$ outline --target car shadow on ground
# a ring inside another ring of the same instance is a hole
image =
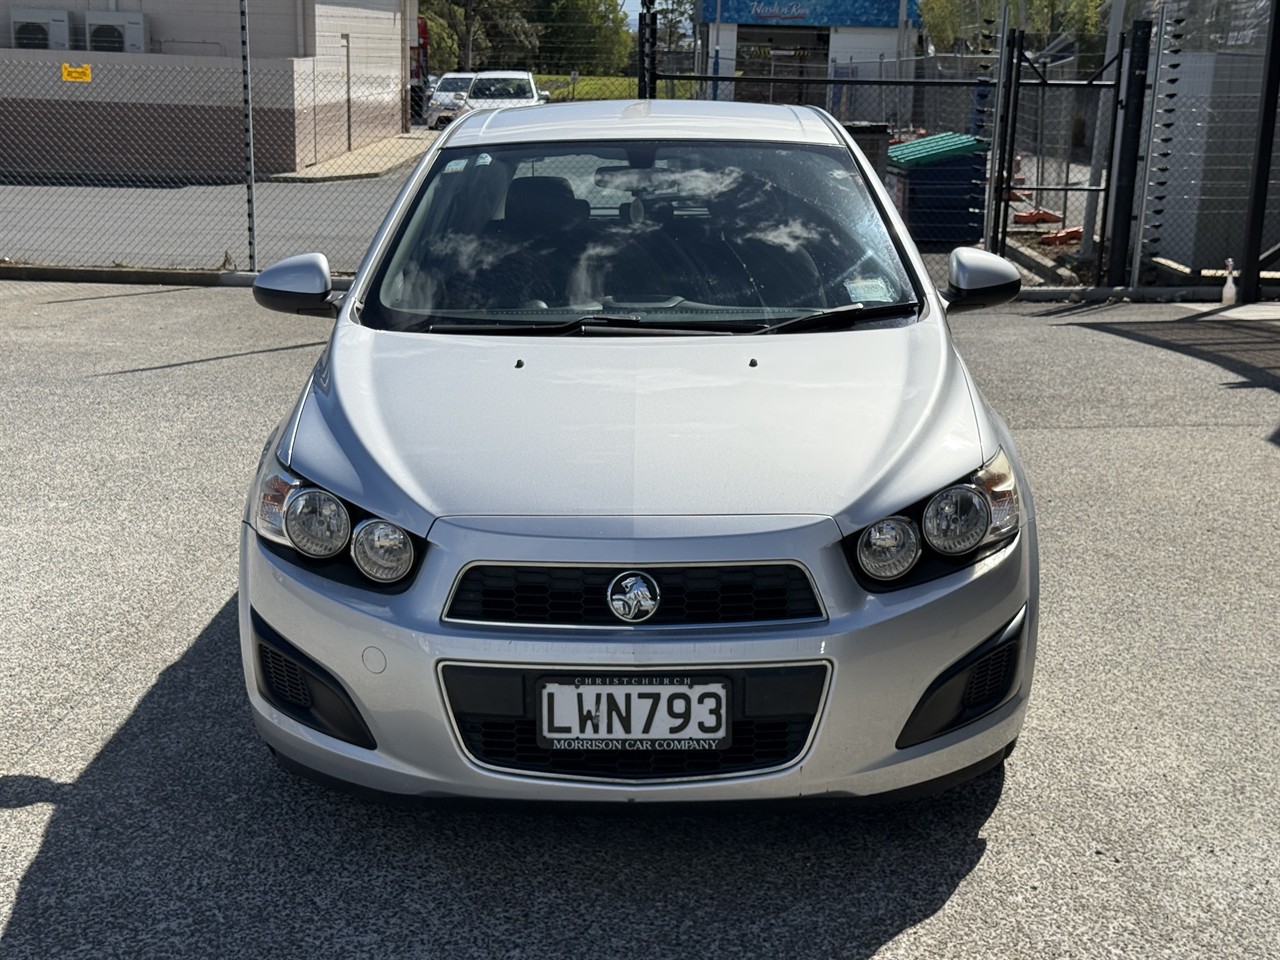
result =
[[[639,812],[634,809],[421,806],[405,809],[339,794],[277,770],[253,730],[243,689],[234,595],[177,663],[166,669],[123,726],[72,785],[25,777],[0,778],[0,807],[55,803],[42,846],[20,883],[0,952],[8,960],[62,956],[341,957],[864,956],[938,911],[984,855],[983,827],[1002,795],[1003,770],[928,800],[884,808],[719,806]]]
[[[1173,351],[1214,364],[1242,379],[1222,385],[1232,389],[1266,388],[1280,394],[1280,323],[1211,318],[1211,313],[1174,320],[1139,322],[1082,322],[1073,325]],[[1270,442],[1280,447],[1280,425],[1269,437]]]

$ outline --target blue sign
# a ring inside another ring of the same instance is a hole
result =
[[[725,23],[791,26],[842,26],[884,28],[897,28],[900,9],[899,0],[701,0],[701,22],[715,23],[719,6],[719,21]],[[907,19],[918,26],[920,21],[919,0],[907,0]]]

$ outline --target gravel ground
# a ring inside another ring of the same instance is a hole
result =
[[[1177,306],[1027,306],[954,320],[956,339],[985,393],[1011,424],[1037,495],[1043,563],[1043,610],[1035,698],[1019,748],[1002,770],[928,801],[868,810],[825,806],[639,811],[456,806],[401,810],[337,794],[277,771],[251,729],[235,642],[236,534],[243,497],[263,439],[296,395],[328,329],[326,323],[264,313],[246,291],[9,283],[0,331],[0,566],[8,573],[0,598],[0,703],[0,956],[12,960],[76,957],[1133,957],[1275,957],[1280,939],[1280,746],[1280,525],[1275,492],[1280,483],[1280,317],[1238,321]]]

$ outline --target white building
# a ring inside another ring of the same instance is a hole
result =
[[[233,0],[0,0],[0,111],[7,133],[0,141],[0,174],[59,178],[93,174],[124,178],[235,179],[244,172],[240,3]],[[411,0],[250,0],[248,20],[253,82],[255,161],[260,175],[295,170],[403,131],[407,119],[408,45],[418,6]]]
[[[762,91],[768,79],[850,77],[850,70],[879,69],[881,62],[893,62],[912,57],[920,25],[918,0],[700,0],[695,14],[701,49],[705,51],[703,73],[732,79],[736,74],[763,79],[716,83],[716,98],[826,104],[827,89],[822,85],[775,82]]]

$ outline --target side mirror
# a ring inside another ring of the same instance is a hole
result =
[[[463,92],[457,92],[453,95],[453,99],[458,102],[462,102],[466,100],[467,95]]]
[[[989,252],[971,248],[956,248],[950,255],[947,290],[941,292],[949,314],[991,307],[1010,302],[1021,289],[1021,276],[1015,267],[1003,258]]]
[[[537,98],[539,102],[544,104],[549,102],[550,94],[546,91],[540,91]]]
[[[261,271],[253,284],[254,299],[261,305],[269,309],[288,313],[314,316],[337,317],[340,298],[334,296],[329,265],[326,257],[319,253],[308,253],[287,258]]]

